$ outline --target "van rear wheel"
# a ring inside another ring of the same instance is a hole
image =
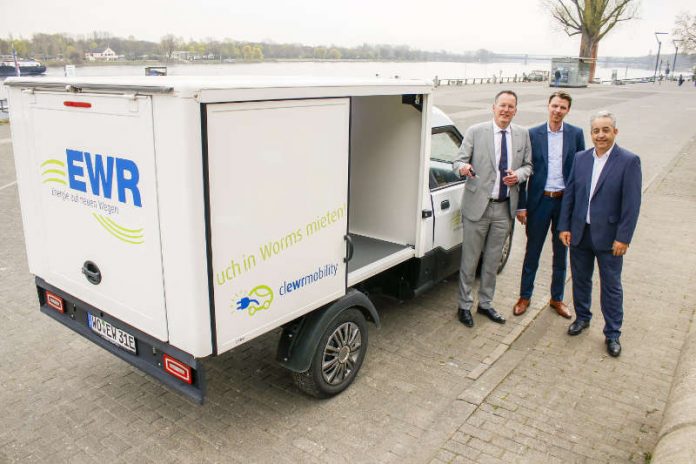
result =
[[[361,311],[355,308],[350,308],[340,312],[327,327],[322,336],[313,356],[310,368],[305,372],[293,372],[294,381],[300,390],[312,396],[319,398],[327,398],[342,392],[352,383],[363,362],[367,350],[368,336],[366,319]]]

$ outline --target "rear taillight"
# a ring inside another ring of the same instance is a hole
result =
[[[63,314],[64,312],[64,300],[60,297],[56,295],[49,291],[45,292],[46,297],[46,301],[47,305]]]
[[[68,107],[81,108],[91,108],[92,104],[88,102],[76,101],[64,101],[64,106]]]
[[[163,355],[164,368],[166,372],[188,384],[192,384],[192,371],[191,367],[172,357],[166,354]]]

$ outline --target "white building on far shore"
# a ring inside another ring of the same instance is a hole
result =
[[[118,55],[108,46],[104,51],[100,52],[96,51],[86,52],[85,55],[85,59],[89,61],[114,61],[120,58],[120,55]]]

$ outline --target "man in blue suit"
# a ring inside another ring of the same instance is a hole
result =
[[[550,96],[548,104],[548,121],[529,130],[532,148],[533,175],[525,184],[521,185],[517,214],[519,222],[526,225],[527,243],[520,285],[520,297],[513,309],[513,314],[518,316],[524,314],[529,307],[540,257],[550,226],[552,233],[553,258],[550,307],[563,317],[570,318],[571,314],[567,306],[563,301],[567,262],[567,249],[559,240],[557,230],[563,195],[576,153],[585,149],[583,129],[564,123],[564,119],[570,110],[572,102],[571,95],[559,90]]]
[[[606,111],[600,111],[591,118],[591,136],[595,148],[578,153],[564,194],[559,226],[560,238],[565,246],[570,246],[570,256],[576,319],[568,329],[569,335],[577,335],[590,325],[591,315],[592,276],[595,258],[598,264],[601,290],[600,305],[605,321],[604,332],[609,355],[616,357],[621,353],[620,337],[623,317],[623,293],[621,279],[623,257],[627,251],[637,223],[641,201],[642,174],[639,157],[615,144],[615,138],[618,133],[615,115]]]

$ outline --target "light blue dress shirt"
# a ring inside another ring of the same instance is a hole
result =
[[[563,176],[563,132],[564,126],[562,122],[561,127],[557,132],[552,131],[547,122],[548,154],[548,167],[547,178],[545,186],[545,191],[563,191],[565,187]]]

